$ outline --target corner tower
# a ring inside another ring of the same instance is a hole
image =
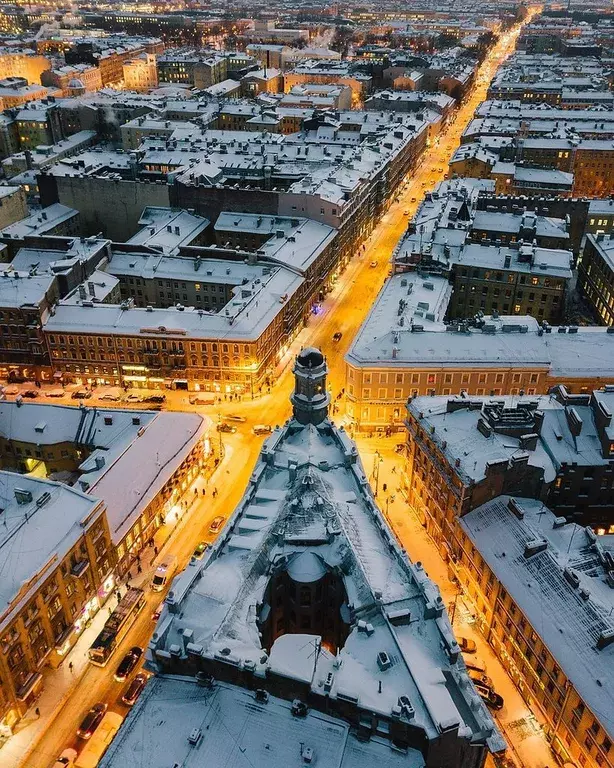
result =
[[[328,369],[323,354],[317,349],[308,346],[302,350],[297,357],[293,371],[295,378],[295,388],[291,397],[294,418],[301,424],[319,424],[327,418],[330,396],[327,391],[326,380]]]

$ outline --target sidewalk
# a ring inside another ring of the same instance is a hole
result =
[[[422,562],[428,575],[438,586],[448,610],[456,635],[473,639],[478,647],[477,655],[486,665],[488,674],[494,681],[495,687],[505,700],[504,710],[493,714],[508,743],[507,757],[521,768],[543,768],[557,764],[543,731],[539,714],[530,711],[514,684],[483,636],[476,627],[472,604],[450,580],[447,566],[441,557],[435,545],[416,515],[406,502],[400,491],[400,471],[404,460],[403,455],[394,453],[394,446],[401,441],[399,433],[388,438],[367,438],[358,434],[356,439],[365,471],[374,491],[376,483],[373,477],[375,450],[380,454],[377,502],[412,562]]]
[[[43,688],[40,697],[17,725],[14,733],[0,748],[0,767],[5,768],[19,768],[35,748],[39,740],[51,725],[73,691],[74,686],[89,667],[87,651],[103,627],[112,610],[117,606],[116,594],[119,588],[123,596],[126,591],[125,584],[117,586],[57,669],[45,668]],[[218,466],[213,468],[206,476],[198,475],[193,484],[187,489],[181,501],[186,501],[187,507],[173,525],[164,525],[159,528],[154,538],[155,546],[159,549],[156,556],[153,547],[144,549],[141,555],[142,571],[138,575],[134,566],[132,576],[129,580],[131,586],[146,588],[155,570],[157,560],[162,557],[176,535],[183,529],[190,519],[198,501],[202,501],[202,488],[206,487],[212,476],[230,461],[232,450],[227,449],[224,457]],[[37,707],[41,716],[34,714]],[[198,489],[198,494],[194,494],[194,488]]]

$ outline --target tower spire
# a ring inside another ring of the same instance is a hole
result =
[[[328,370],[324,356],[317,348],[307,347],[300,352],[296,359],[293,371],[295,378],[295,388],[291,397],[294,417],[300,424],[319,424],[327,418],[330,396],[327,390],[326,381]]]

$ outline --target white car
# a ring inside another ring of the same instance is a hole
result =
[[[76,759],[78,754],[76,750],[71,748],[68,748],[63,751],[54,764],[53,768],[69,768],[74,765]]]

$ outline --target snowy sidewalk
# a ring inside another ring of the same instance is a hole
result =
[[[87,651],[103,627],[110,613],[117,605],[116,594],[119,588],[123,596],[126,590],[125,585],[119,585],[114,590],[57,669],[44,668],[44,681],[41,695],[17,725],[13,734],[0,749],[0,768],[19,768],[51,725],[89,665]],[[136,566],[132,567],[133,574],[129,580],[131,586],[146,588],[155,570],[157,560],[161,557],[176,535],[190,520],[196,501],[202,501],[202,487],[206,488],[213,475],[230,460],[232,451],[228,450],[223,460],[206,478],[200,475],[186,491],[182,500],[186,502],[187,508],[173,525],[164,525],[159,528],[154,538],[154,544],[158,551],[157,556],[153,547],[144,549],[141,554],[141,574],[136,574]],[[35,714],[37,708],[41,716]],[[194,488],[199,491],[195,495]]]
[[[459,593],[457,586],[450,581],[447,564],[443,560],[434,543],[400,491],[401,470],[406,454],[396,454],[393,447],[404,440],[402,433],[397,433],[389,438],[370,438],[359,435],[355,436],[360,456],[372,487],[375,491],[374,472],[375,450],[380,454],[377,502],[411,561],[422,562],[428,575],[438,586],[453,622],[456,635],[474,639],[478,647],[477,655],[487,666],[488,675],[493,678],[496,690],[504,697],[505,709],[495,714],[495,718],[508,743],[507,757],[521,768],[543,768],[556,765],[556,761],[544,734],[539,714],[529,709],[509,676],[477,627],[470,600]]]

